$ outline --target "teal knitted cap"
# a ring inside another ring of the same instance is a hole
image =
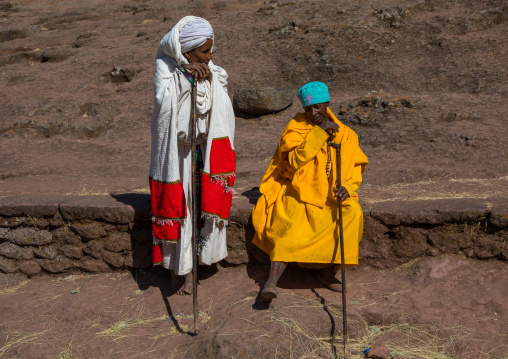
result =
[[[320,82],[311,82],[301,87],[298,91],[298,97],[303,107],[328,102],[330,101],[330,99],[328,91],[328,87],[324,83]]]

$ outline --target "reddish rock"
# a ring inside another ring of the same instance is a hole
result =
[[[72,245],[66,245],[62,247],[62,251],[66,257],[73,259],[79,259],[83,257],[83,252],[81,247]]]
[[[58,253],[58,247],[55,245],[50,245],[46,246],[38,247],[33,247],[33,253],[34,253],[36,257],[46,259],[53,259],[57,257]]]
[[[38,260],[38,262],[43,269],[51,273],[60,273],[64,272],[72,267],[72,263],[69,259],[65,258],[57,258],[53,259],[46,259]]]
[[[83,251],[93,257],[97,259],[101,259],[101,254],[103,247],[104,244],[102,240],[93,240],[89,242],[83,247]]]
[[[508,199],[504,198],[497,198],[488,200],[492,203],[491,211],[489,217],[489,222],[494,225],[502,229],[508,228]]]
[[[57,213],[49,222],[51,229],[53,229],[61,227],[65,225],[65,222],[59,212],[57,212]]]
[[[105,262],[106,262],[115,268],[120,268],[124,265],[125,261],[125,260],[124,256],[120,254],[107,251],[103,251],[102,256]]]
[[[11,231],[8,236],[8,240],[16,244],[21,245],[43,245],[51,243],[54,241],[53,236],[49,231],[45,230],[39,230],[32,228],[18,228]]]
[[[367,358],[380,359],[387,359],[390,357],[390,353],[388,349],[382,344],[374,344],[370,349],[367,355]]]
[[[502,243],[494,236],[490,235],[486,235],[475,240],[475,246],[474,251],[477,258],[482,259],[488,259],[496,257],[502,253],[502,247],[503,243]]]
[[[5,258],[0,256],[0,271],[4,272],[5,273],[12,273],[16,271],[16,267],[15,262],[14,260]]]
[[[71,225],[71,229],[74,231],[80,236],[85,239],[91,240],[92,239],[97,239],[102,237],[106,235],[106,231],[100,223],[91,221],[86,223],[76,223]]]
[[[103,272],[109,270],[110,268],[104,261],[96,259],[85,259],[87,260],[78,261],[74,262],[74,268],[90,272]]]
[[[68,221],[81,220],[99,220],[114,223],[126,224],[133,220],[134,220],[135,215],[133,207],[119,202],[110,196],[94,196],[74,196],[67,198],[60,205],[60,210],[64,219]]]
[[[478,199],[450,199],[442,200],[403,201],[394,201],[375,203],[371,210],[371,216],[381,221],[384,225],[391,226],[405,225],[428,224],[459,223],[476,221],[483,217],[486,217],[489,212],[489,208],[486,200]]]
[[[0,197],[0,215],[12,217],[19,216],[29,216],[33,218],[48,217],[52,217],[58,212],[58,200],[55,201],[54,196],[44,196],[30,195],[26,196],[20,195],[22,196],[12,196]]]
[[[21,272],[29,276],[32,276],[40,273],[41,272],[41,268],[39,264],[34,260],[26,260],[28,261],[23,261],[19,262],[18,267]]]
[[[121,232],[123,233],[115,233],[109,236],[105,241],[105,248],[108,250],[112,252],[120,252],[126,250],[130,250],[131,248],[131,239],[129,233],[125,233]]]
[[[33,258],[33,253],[31,248],[24,248],[8,242],[3,242],[5,243],[0,244],[0,255],[4,255],[3,256],[8,258],[21,260],[25,260]]]

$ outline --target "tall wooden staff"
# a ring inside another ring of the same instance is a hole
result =
[[[347,322],[346,299],[346,287],[344,251],[343,221],[342,214],[342,201],[340,197],[338,199],[339,230],[339,237],[341,257],[341,264],[342,286],[342,297],[343,319],[344,358],[346,358],[346,346],[348,333],[347,332]],[[337,165],[337,187],[335,188],[341,189],[341,159],[340,150],[341,144],[331,143],[331,146],[336,149]]]
[[[197,220],[198,212],[196,196],[197,195],[196,180],[196,170],[197,166],[196,155],[196,110],[197,88],[197,76],[194,76],[194,80],[192,84],[191,98],[192,102],[191,115],[191,146],[192,166],[192,170],[191,174],[192,178],[192,221],[192,242],[193,264],[192,272],[193,274],[193,303],[194,325],[194,333],[199,334],[198,325],[197,292],[197,267],[198,263],[197,252]]]

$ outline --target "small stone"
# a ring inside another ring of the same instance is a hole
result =
[[[53,259],[57,257],[58,253],[58,247],[55,245],[48,245],[50,246],[34,247],[33,248],[33,252],[37,258],[48,259]]]
[[[5,257],[0,257],[0,271],[4,272],[5,273],[12,273],[16,271],[16,268],[15,261],[11,259],[3,258]]]
[[[24,248],[8,242],[3,242],[5,243],[0,244],[0,255],[4,255],[2,256],[13,259],[23,260],[32,259],[33,257],[33,253],[31,248]]]
[[[38,262],[43,269],[51,273],[62,273],[66,271],[71,268],[73,267],[72,263],[69,259],[65,258],[58,258],[56,259],[43,259],[38,261]]]
[[[8,240],[15,243],[19,245],[43,245],[48,244],[53,242],[53,235],[49,231],[45,230],[37,230],[33,228],[18,228],[13,230],[9,233]]]
[[[16,228],[20,226],[24,222],[18,217],[9,217],[4,220],[2,224],[3,227],[14,228]],[[0,237],[1,239],[1,235]]]
[[[106,232],[102,225],[97,222],[91,222],[85,223],[76,223],[71,225],[71,229],[77,233],[81,237],[89,240],[93,239],[97,239],[106,235]]]
[[[103,242],[99,240],[93,240],[89,242],[83,247],[83,251],[93,257],[97,259],[101,259],[101,254],[103,247]]]
[[[96,259],[89,259],[85,260],[74,262],[74,268],[90,272],[101,272],[108,271],[110,268],[104,261]]]
[[[31,223],[41,229],[44,229],[48,227],[49,225],[49,221],[39,218],[35,218],[37,219],[32,219]]]
[[[62,251],[66,257],[73,259],[79,259],[83,257],[83,252],[81,248],[81,247],[76,246],[72,245],[66,245],[62,247]]]
[[[120,252],[126,250],[130,250],[131,248],[131,242],[130,235],[127,233],[117,233],[110,235],[105,241],[105,248],[110,251],[113,252]]]
[[[50,228],[53,229],[59,228],[65,225],[65,222],[59,212],[57,212],[57,213],[49,222]]]
[[[34,260],[29,260],[25,261],[20,261],[18,267],[21,272],[29,276],[32,276],[40,273],[41,272],[41,268],[39,264]]]
[[[374,344],[370,349],[367,355],[367,358],[380,359],[387,359],[390,357],[390,353],[388,349],[382,344]]]
[[[240,89],[234,92],[234,105],[236,109],[242,112],[252,114],[266,114],[280,111],[290,106],[293,102],[294,92],[289,90],[271,88],[269,87],[258,87],[260,88]]]
[[[103,251],[103,254],[102,254],[104,261],[111,265],[112,267],[116,268],[120,268],[124,265],[125,261],[125,260],[124,256],[120,254],[107,251]]]

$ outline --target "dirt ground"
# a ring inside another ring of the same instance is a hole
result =
[[[503,0],[421,0],[261,1],[230,0],[218,1],[48,0],[0,1],[0,196],[27,194],[106,194],[124,192],[147,192],[150,151],[150,122],[153,100],[154,58],[159,41],[181,17],[191,14],[206,17],[215,29],[216,50],[214,62],[228,70],[230,95],[240,88],[266,85],[295,90],[308,81],[319,80],[329,84],[334,113],[359,134],[361,147],[370,159],[359,194],[365,203],[427,199],[508,197],[508,104],[507,3]],[[322,358],[341,356],[341,297],[313,285],[311,274],[293,267],[281,281],[281,296],[267,309],[256,299],[268,269],[247,266],[203,272],[199,294],[201,334],[195,338],[186,333],[192,328],[190,299],[171,295],[167,272],[157,269],[147,272],[33,278],[27,281],[6,275],[0,279],[0,358],[131,358],[149,355],[153,357]],[[507,358],[508,303],[506,262],[469,260],[459,257],[424,258],[392,269],[378,270],[363,266],[348,271],[348,294],[351,354],[353,358],[376,342],[383,342],[391,351],[413,358]],[[280,113],[254,117],[238,113],[235,143],[238,159],[236,199],[244,199],[257,188],[286,122],[302,108],[297,102]],[[338,332],[335,343],[330,338],[333,327]]]
[[[114,272],[106,274],[32,278],[0,292],[0,311],[2,319],[0,326],[0,357],[11,358],[134,358],[150,356],[156,358],[342,358],[342,296],[314,284],[313,273],[295,266],[289,268],[280,281],[279,297],[270,304],[259,300],[259,288],[266,279],[267,268],[244,266],[236,268],[202,268],[198,297],[200,334],[196,337],[188,333],[193,330],[192,299],[172,294],[169,272],[159,268],[146,272]],[[347,301],[349,337],[347,349],[350,358],[362,358],[364,350],[377,342],[382,343],[394,354],[404,355],[409,358],[506,358],[508,351],[508,288],[505,283],[508,272],[507,264],[497,261],[475,261],[456,256],[444,256],[416,260],[392,269],[381,270],[365,267],[347,271]]]

